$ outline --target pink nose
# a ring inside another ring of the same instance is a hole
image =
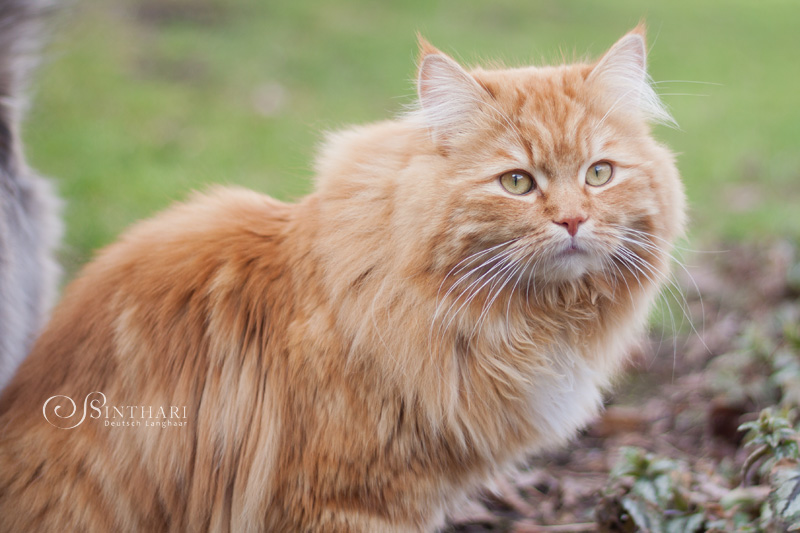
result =
[[[581,223],[585,222],[586,217],[581,216],[577,216],[552,221],[559,225],[564,227],[568,232],[570,236],[575,236],[578,231],[579,227]]]

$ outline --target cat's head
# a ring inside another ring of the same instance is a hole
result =
[[[671,153],[651,137],[650,123],[673,121],[649,83],[643,27],[624,35],[597,63],[488,70],[465,70],[458,63],[422,40],[418,76],[419,108],[415,115],[426,127],[440,159],[436,188],[442,196],[441,240],[437,251],[470,265],[492,258],[496,279],[516,278],[526,272],[545,283],[572,282],[586,275],[615,276],[620,270],[643,280],[663,277],[654,271],[661,268],[673,241],[684,230],[684,193]]]

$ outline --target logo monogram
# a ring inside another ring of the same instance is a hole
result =
[[[58,423],[65,419],[67,424],[77,415],[77,407],[74,401],[70,397],[63,395],[58,395],[50,397],[43,405],[43,414],[48,423],[60,429],[72,429],[83,423],[86,418],[88,408],[92,409],[91,418],[99,418],[102,414],[101,409],[106,403],[106,396],[101,392],[96,391],[88,394],[84,400],[83,409],[80,420],[72,425],[65,425]],[[66,399],[71,405],[72,411],[68,414],[62,414],[60,411],[64,405],[58,404],[53,409],[53,419],[49,418],[47,412],[48,404],[57,399]],[[99,395],[100,398],[89,399],[94,395]]]
[[[78,407],[76,403],[71,397],[64,395],[58,395],[48,398],[42,409],[45,420],[52,425],[60,429],[74,429],[83,423],[87,418],[94,419],[102,418],[104,427],[184,427],[187,423],[186,406],[120,405],[107,405],[107,398],[102,392],[96,391],[88,394],[84,399],[82,412],[78,414]]]

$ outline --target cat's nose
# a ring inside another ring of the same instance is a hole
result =
[[[572,217],[568,217],[552,221],[556,224],[564,227],[568,231],[569,235],[574,237],[577,234],[580,224],[586,221],[586,217],[582,216],[574,216]]]

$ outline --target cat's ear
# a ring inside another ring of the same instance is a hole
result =
[[[645,29],[642,23],[633,30],[625,35],[611,47],[593,68],[587,79],[589,83],[598,84],[600,92],[607,94],[614,109],[632,110],[637,112],[647,120],[668,124],[674,124],[674,120],[650,84],[646,61]]]
[[[418,64],[417,90],[421,114],[436,140],[444,142],[449,138],[468,130],[474,118],[480,111],[480,106],[487,94],[474,78],[455,61],[435,48],[419,35],[420,54]]]

